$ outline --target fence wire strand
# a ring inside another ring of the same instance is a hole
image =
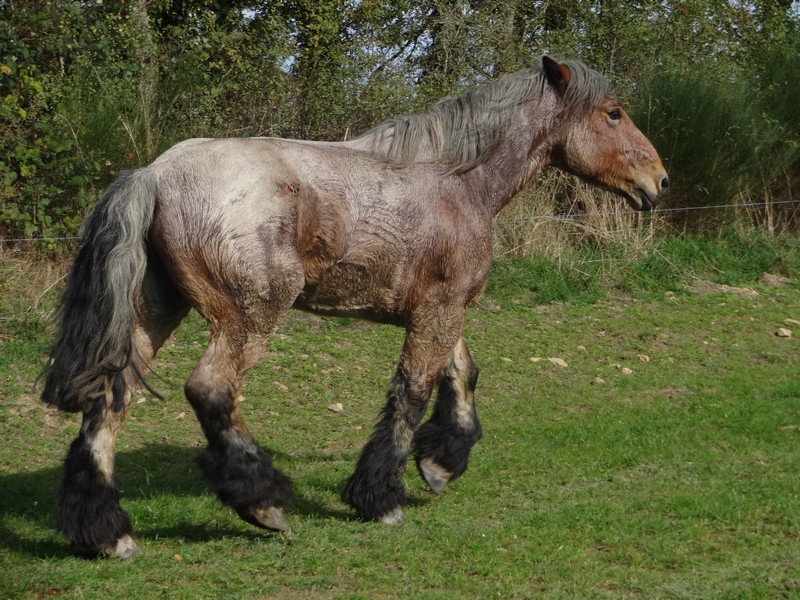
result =
[[[734,208],[745,208],[800,204],[800,200],[780,200],[782,201],[744,203],[689,207],[659,208],[653,211],[646,213],[631,210],[627,211],[615,211],[558,215],[533,215],[525,217],[497,217],[494,222],[523,222],[540,220],[563,221],[569,221],[581,218],[607,216],[640,215],[654,216],[665,213],[671,213]],[[0,239],[0,243],[7,244],[14,243],[57,242],[78,241],[83,239],[79,236],[65,236],[61,237],[10,238]]]
[[[659,208],[646,213],[631,210],[627,211],[615,211],[558,215],[533,215],[525,217],[501,217],[494,220],[497,222],[522,222],[540,220],[562,220],[566,221],[580,218],[606,216],[640,215],[655,216],[664,213],[686,212],[717,209],[740,208],[758,207],[795,204],[800,204],[800,200],[783,200],[783,201],[731,204],[690,207]]]

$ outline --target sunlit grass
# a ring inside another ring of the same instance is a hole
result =
[[[288,513],[289,533],[266,534],[243,523],[208,491],[193,460],[205,442],[181,389],[208,339],[203,322],[194,314],[161,352],[149,381],[167,397],[164,403],[146,394],[137,394],[118,445],[118,476],[124,503],[140,536],[141,554],[130,562],[77,559],[53,529],[56,493],[63,456],[79,425],[75,417],[45,411],[30,388],[45,341],[40,331],[12,336],[2,346],[0,424],[4,443],[0,451],[0,597],[214,598],[219,597],[343,598],[404,597],[769,597],[800,594],[800,502],[796,478],[800,468],[800,353],[797,336],[785,340],[773,334],[785,319],[800,319],[800,291],[796,286],[757,288],[758,296],[676,294],[659,300],[592,292],[580,302],[535,304],[528,280],[531,267],[511,263],[500,266],[492,290],[468,317],[466,337],[479,368],[478,409],[486,435],[476,447],[467,473],[438,497],[428,492],[412,467],[404,477],[411,498],[404,523],[395,528],[360,522],[338,499],[339,486],[349,474],[377,416],[402,343],[401,330],[347,320],[325,320],[293,312],[270,342],[268,355],[248,376],[243,411],[251,430],[295,483],[296,503]],[[327,409],[334,401],[344,404],[341,414]],[[561,357],[567,368],[546,360]]]

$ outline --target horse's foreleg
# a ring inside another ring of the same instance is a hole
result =
[[[288,477],[273,467],[271,456],[255,442],[242,419],[239,410],[241,382],[246,372],[256,361],[264,342],[264,336],[250,336],[246,345],[235,342],[225,333],[215,331],[210,344],[199,364],[186,383],[185,390],[187,398],[195,411],[209,445],[199,459],[199,464],[205,475],[215,489],[221,501],[234,509],[242,519],[251,524],[272,530],[281,530],[287,528],[281,510],[291,502],[291,483]]]
[[[406,502],[406,492],[401,480],[411,446],[413,435],[423,416],[431,393],[431,386],[421,385],[401,365],[395,374],[388,393],[388,401],[370,439],[363,449],[354,474],[349,478],[342,492],[342,500],[353,507],[362,518],[393,523],[402,521],[402,507]]]
[[[439,494],[447,484],[462,475],[466,469],[471,448],[481,437],[481,427],[475,411],[474,395],[479,371],[472,360],[463,338],[460,338],[438,381],[438,394],[431,419],[424,424],[415,435],[413,443],[418,471],[433,491]]]
[[[460,333],[462,312],[448,313],[446,307],[438,307],[430,312],[423,324],[409,329],[400,363],[390,386],[387,403],[371,437],[363,449],[354,473],[347,481],[341,495],[343,501],[352,506],[362,518],[390,523],[400,522],[403,517],[402,507],[406,502],[406,492],[401,480],[415,433],[423,417],[435,382]]]

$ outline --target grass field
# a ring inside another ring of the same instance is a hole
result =
[[[0,341],[0,598],[557,598],[561,597],[758,598],[800,597],[800,323],[800,286],[792,282],[775,288],[751,283],[757,295],[735,289],[641,295],[590,294],[580,302],[537,304],[525,269],[512,262],[499,267],[493,285],[468,318],[466,338],[481,372],[476,399],[485,437],[474,449],[468,472],[438,497],[427,491],[413,468],[404,477],[412,499],[399,526],[359,522],[338,499],[339,486],[350,472],[374,422],[400,350],[402,331],[348,320],[328,320],[293,313],[270,342],[269,355],[249,375],[242,409],[252,431],[295,483],[296,503],[288,514],[290,533],[269,535],[245,525],[206,489],[193,460],[205,442],[182,392],[183,382],[202,352],[207,336],[199,316],[190,317],[159,355],[149,382],[168,397],[164,403],[146,394],[137,395],[119,442],[118,481],[139,537],[141,554],[130,561],[77,559],[53,528],[61,461],[79,426],[76,417],[45,410],[32,386],[48,344],[46,329],[19,313]],[[793,330],[793,337],[777,337],[778,327]],[[344,405],[340,414],[327,409],[335,401]]]

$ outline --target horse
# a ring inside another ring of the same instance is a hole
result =
[[[292,500],[292,483],[251,435],[239,411],[243,379],[262,354],[267,339],[291,307],[322,315],[360,318],[405,328],[404,344],[379,419],[340,495],[361,520],[400,523],[407,497],[402,478],[410,455],[431,491],[438,493],[466,471],[471,450],[482,434],[473,398],[479,373],[462,336],[465,311],[484,289],[492,266],[492,219],[541,168],[556,167],[624,197],[633,209],[647,211],[656,205],[670,183],[656,150],[626,114],[606,79],[578,61],[559,61],[543,56],[541,63],[435,104],[427,113],[390,119],[355,139],[339,142],[307,141],[266,137],[186,140],[167,150],[148,166],[122,173],[108,188],[83,225],[83,239],[66,282],[57,313],[57,332],[44,373],[43,401],[66,411],[83,413],[80,431],[67,452],[59,495],[58,526],[77,552],[128,558],[139,552],[129,516],[122,507],[114,475],[115,443],[136,387],[150,388],[142,377],[158,350],[193,307],[210,323],[210,344],[185,383],[185,394],[208,442],[197,463],[220,499],[248,523],[276,532],[286,528],[284,510]],[[429,419],[422,424],[435,387],[438,391]]]

